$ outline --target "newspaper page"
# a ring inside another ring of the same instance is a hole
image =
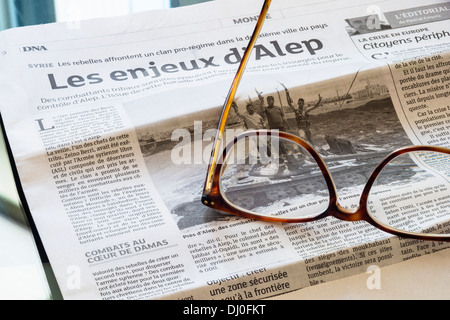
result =
[[[262,2],[258,0],[240,1],[229,0],[176,9],[147,12],[121,17],[45,25],[8,30],[0,33],[1,93],[1,112],[28,208],[36,224],[65,299],[261,299],[367,271],[448,248],[446,243],[397,238],[363,222],[346,222],[331,218],[303,224],[279,224],[254,221],[217,212],[201,204],[200,199],[216,127],[222,105],[255,24]],[[230,139],[246,125],[238,114],[243,114],[248,103],[258,107],[261,100],[271,95],[284,110],[291,128],[295,128],[295,115],[289,109],[288,94],[294,102],[302,96],[307,106],[319,105],[309,117],[311,144],[321,151],[336,181],[340,201],[349,208],[357,206],[360,193],[368,175],[382,158],[399,147],[415,144],[449,145],[450,108],[448,102],[450,79],[450,57],[449,2],[416,0],[348,3],[328,0],[326,6],[316,1],[274,1],[236,97],[237,112],[230,112],[227,133]],[[275,198],[280,194],[306,192],[286,179],[280,179],[267,188],[256,188],[241,194],[246,202],[257,196]],[[443,190],[442,207],[449,212],[448,190]],[[368,33],[357,23],[362,16],[371,27]],[[309,192],[317,192],[321,184],[311,182]],[[391,199],[384,205],[398,205],[402,199]]]

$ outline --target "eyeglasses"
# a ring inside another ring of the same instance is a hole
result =
[[[356,156],[354,160],[360,163],[367,162],[375,167],[365,182],[357,208],[348,208],[340,204],[330,171],[319,152],[304,140],[290,133],[277,130],[250,130],[238,135],[223,149],[223,142],[226,122],[247,63],[268,12],[271,0],[265,0],[254,31],[243,56],[223,107],[216,134],[201,201],[204,205],[223,212],[247,218],[271,222],[294,223],[315,221],[330,216],[346,221],[364,221],[386,232],[400,236],[426,240],[450,241],[450,149],[431,146],[412,146],[399,149],[391,153],[378,164],[373,165],[369,156],[360,157]],[[356,166],[349,169],[357,170]]]

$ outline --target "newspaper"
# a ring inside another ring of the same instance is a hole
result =
[[[1,93],[1,114],[29,211],[36,225],[63,295],[65,299],[262,299],[356,274],[448,248],[448,243],[412,240],[393,236],[362,222],[346,222],[331,218],[304,224],[276,224],[249,220],[213,211],[199,203],[213,138],[223,102],[256,20],[261,0],[212,2],[183,8],[153,11],[120,17],[52,24],[6,30],[0,33]],[[285,91],[295,100],[302,96],[307,105],[321,104],[310,116],[314,145],[331,154],[338,149],[345,155],[338,166],[344,170],[334,176],[341,201],[350,208],[355,206],[368,171],[373,170],[379,160],[398,147],[416,144],[450,146],[450,108],[448,101],[450,82],[450,3],[439,1],[342,2],[292,1],[274,1],[236,97],[238,108],[242,114],[248,101],[257,103],[259,96],[273,95],[280,106],[285,107],[288,121],[295,121],[288,108]],[[229,117],[231,133],[244,128],[244,121],[232,111]],[[365,30],[356,24],[359,17],[369,17],[371,28]]]

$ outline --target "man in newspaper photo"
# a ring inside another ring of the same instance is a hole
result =
[[[247,104],[246,107],[247,112],[245,114],[241,114],[239,111],[237,104],[233,101],[233,108],[237,116],[238,116],[243,119],[244,123],[244,127],[246,130],[257,129],[262,129],[266,128],[266,125],[263,119],[255,110],[254,106],[250,103]]]
[[[262,92],[257,91],[258,97],[260,101],[261,111],[267,118],[268,126],[271,130],[275,130],[286,131],[289,127],[285,114],[282,107],[275,106],[275,100],[273,96],[269,96],[266,98],[267,106],[264,106],[264,97],[262,96]]]
[[[303,98],[299,98],[297,103],[298,107],[296,109],[293,103],[293,99],[290,96],[288,89],[283,85],[284,89],[285,87],[286,96],[289,106],[294,113],[298,129],[298,135],[302,138],[306,140],[311,144],[313,144],[312,133],[310,127],[311,124],[309,120],[309,116],[310,112],[316,109],[321,106],[322,98],[320,94],[318,95],[319,99],[313,106],[309,107],[305,107],[305,102]]]
[[[267,118],[268,126],[269,130],[278,130],[282,132],[286,132],[289,128],[289,125],[282,107],[275,106],[275,100],[273,96],[269,96],[266,98],[267,102],[267,106],[264,106],[264,99],[259,91],[258,96],[263,112]],[[282,161],[285,159],[288,153],[283,141],[279,141],[279,154]]]

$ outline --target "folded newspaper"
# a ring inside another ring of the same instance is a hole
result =
[[[1,96],[0,111],[24,195],[24,202],[34,221],[65,299],[262,299],[356,274],[448,248],[448,243],[412,240],[393,236],[362,222],[345,222],[331,218],[305,224],[278,224],[254,221],[213,211],[199,203],[211,151],[211,146],[222,105],[255,24],[261,0],[236,1],[228,0],[174,9],[147,12],[126,16],[10,29],[0,33]],[[340,200],[349,207],[355,206],[363,184],[379,160],[399,147],[418,143],[450,147],[450,28],[450,2],[420,0],[372,2],[367,0],[355,2],[327,1],[326,7],[319,1],[274,0],[236,98],[237,112],[230,112],[229,133],[244,130],[245,122],[238,116],[248,103],[258,105],[260,97],[274,96],[278,105],[286,110],[288,121],[295,121],[286,93],[295,100],[302,97],[306,105],[315,106],[320,98],[320,105],[311,112],[308,123],[311,142],[326,158],[339,189]],[[297,192],[289,183],[279,178],[270,190],[251,190],[242,197],[252,197],[250,193],[265,192],[262,196],[275,197],[277,192]],[[402,199],[385,200],[391,206]]]

